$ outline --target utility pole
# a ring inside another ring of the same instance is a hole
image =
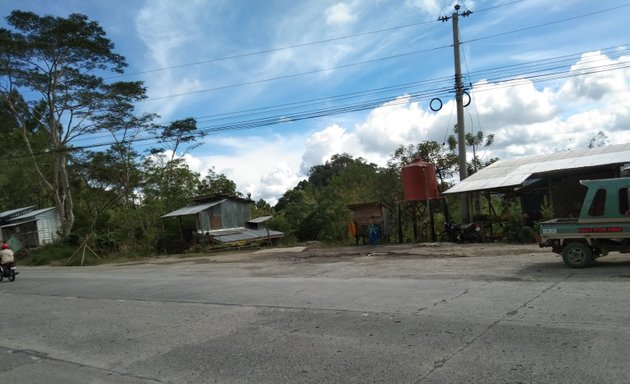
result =
[[[457,4],[454,6],[455,10],[451,17],[443,16],[437,20],[445,22],[452,18],[453,34],[454,60],[455,70],[455,89],[457,112],[457,122],[458,150],[459,170],[460,182],[467,177],[466,147],[465,138],[464,109],[463,101],[464,89],[461,73],[459,32],[458,23],[460,14],[458,13],[461,5]],[[468,194],[464,191],[461,195],[461,206],[462,222],[467,224],[470,220],[468,198]],[[460,15],[466,17],[473,13],[468,9]]]

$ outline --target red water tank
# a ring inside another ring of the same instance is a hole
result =
[[[438,194],[436,174],[436,167],[431,163],[420,160],[417,160],[412,163],[403,167],[402,170],[402,177],[404,193],[404,197],[406,201],[416,201],[429,200],[438,198]]]

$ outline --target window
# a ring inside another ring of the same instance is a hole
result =
[[[599,189],[596,193],[594,198],[590,206],[588,213],[589,216],[602,216],[604,213],[605,204],[606,196],[606,189]]]
[[[626,215],[630,214],[629,197],[630,189],[626,187],[627,188],[623,188],[619,189],[619,213],[625,215]]]

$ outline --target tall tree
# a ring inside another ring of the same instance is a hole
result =
[[[199,139],[207,136],[205,132],[198,130],[196,120],[191,117],[174,121],[165,126],[155,126],[152,130],[158,137],[159,143],[164,144],[160,147],[154,148],[150,151],[153,153],[162,153],[167,151],[171,151],[170,161],[176,160],[178,150],[181,150],[179,157],[182,157],[193,149],[200,145]]]
[[[158,154],[146,158],[143,165],[143,173],[144,179],[142,183],[142,192],[145,204],[151,202],[158,202],[161,206],[161,214],[179,208],[187,203],[189,199],[196,195],[200,184],[200,177],[199,173],[192,171],[183,159],[168,160],[164,154]]]
[[[213,168],[209,169],[207,174],[205,178],[201,182],[199,188],[199,192],[203,194],[212,194],[234,196],[242,196],[243,193],[237,192],[237,187],[235,182],[228,178],[225,174],[221,173],[216,173],[213,166]]]
[[[434,141],[424,141],[415,145],[401,146],[397,148],[388,163],[389,168],[396,169],[399,173],[402,166],[407,165],[418,159],[433,163],[442,174],[442,176],[451,176],[457,168],[458,156],[444,146]]]
[[[481,169],[489,165],[498,160],[497,158],[490,159],[489,161],[483,162],[479,157],[477,151],[482,146],[485,148],[491,146],[494,142],[494,134],[484,135],[483,131],[478,131],[474,134],[469,132],[465,134],[465,140],[466,146],[472,148],[473,154],[472,161],[467,163],[467,173],[469,176]],[[457,138],[452,134],[448,139],[449,147],[453,153],[457,148]]]
[[[73,140],[112,127],[146,122],[150,117],[137,121],[133,113],[133,103],[146,97],[146,90],[141,82],[107,82],[100,76],[109,73],[122,73],[126,64],[124,56],[114,53],[114,46],[98,23],[90,20],[85,15],[71,14],[66,18],[50,16],[39,16],[31,12],[15,10],[5,19],[12,29],[0,28],[0,95],[5,101],[21,129],[27,152],[31,158],[41,182],[51,194],[60,217],[64,234],[70,233],[74,223],[74,204],[68,167],[72,159],[69,155],[70,151],[80,149],[72,145]],[[42,149],[34,145],[34,139],[40,134],[46,136],[45,149],[46,157],[42,157]],[[29,123],[35,121],[34,136]],[[48,167],[43,163],[51,160],[52,166]],[[22,104],[20,95],[27,101]]]

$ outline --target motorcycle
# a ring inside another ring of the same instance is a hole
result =
[[[11,262],[3,265],[0,265],[0,281],[1,281],[6,277],[10,282],[14,281],[17,274],[19,274],[19,273],[16,269],[16,267],[15,262]]]
[[[447,241],[459,243],[470,242],[478,242],[480,243],[484,241],[483,233],[481,224],[477,223],[461,224],[456,224],[445,222],[443,231],[440,236],[441,242]]]

